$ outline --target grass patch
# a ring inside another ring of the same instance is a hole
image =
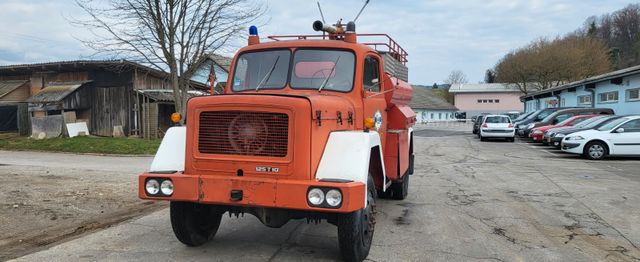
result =
[[[160,144],[161,140],[151,140],[131,138],[95,137],[54,138],[38,140],[20,137],[18,138],[4,139],[0,140],[0,149],[5,150],[30,151],[65,152],[74,153],[86,153],[109,154],[129,154],[133,155],[140,154],[155,154]]]

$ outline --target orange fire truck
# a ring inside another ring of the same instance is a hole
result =
[[[256,27],[251,27],[247,46],[240,49],[234,57],[223,94],[191,98],[187,103],[186,126],[172,127],[166,134],[149,171],[139,176],[139,198],[170,201],[170,219],[177,240],[189,246],[200,246],[215,235],[224,213],[236,215],[247,213],[254,215],[266,226],[279,228],[292,219],[305,219],[316,222],[324,220],[337,226],[340,252],[347,261],[361,261],[368,256],[374,231],[377,196],[403,200],[408,194],[409,175],[413,172],[413,145],[412,126],[415,122],[415,113],[408,107],[413,91],[407,82],[407,53],[386,34],[355,34],[355,23],[327,25],[317,20],[312,26],[320,35],[271,36],[269,42],[260,43]]]

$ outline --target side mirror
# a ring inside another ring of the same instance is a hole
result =
[[[625,129],[623,128],[619,128],[615,130],[615,133],[624,133],[625,131]]]
[[[473,118],[470,120],[474,123],[477,121],[475,120],[477,119]]]

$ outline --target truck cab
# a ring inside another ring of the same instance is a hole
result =
[[[253,214],[266,226],[279,228],[291,219],[324,220],[337,226],[340,250],[345,260],[358,261],[365,259],[369,251],[375,227],[375,201],[378,196],[402,200],[408,195],[409,176],[413,171],[413,149],[412,126],[415,122],[415,113],[408,107],[413,91],[406,81],[406,52],[387,35],[374,35],[388,38],[387,51],[376,50],[380,43],[358,43],[355,31],[344,30],[318,36],[286,36],[270,37],[273,41],[260,44],[256,29],[252,27],[247,46],[240,49],[234,57],[224,93],[193,98],[188,101],[185,126],[171,128],[165,136],[149,171],[139,176],[139,198],[170,201],[172,227],[178,240],[189,246],[201,245],[214,236],[220,224],[222,214]],[[404,81],[389,71],[391,66],[405,72]]]

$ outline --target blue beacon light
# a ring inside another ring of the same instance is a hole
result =
[[[254,25],[253,25],[249,27],[249,35],[258,35],[258,28]]]

